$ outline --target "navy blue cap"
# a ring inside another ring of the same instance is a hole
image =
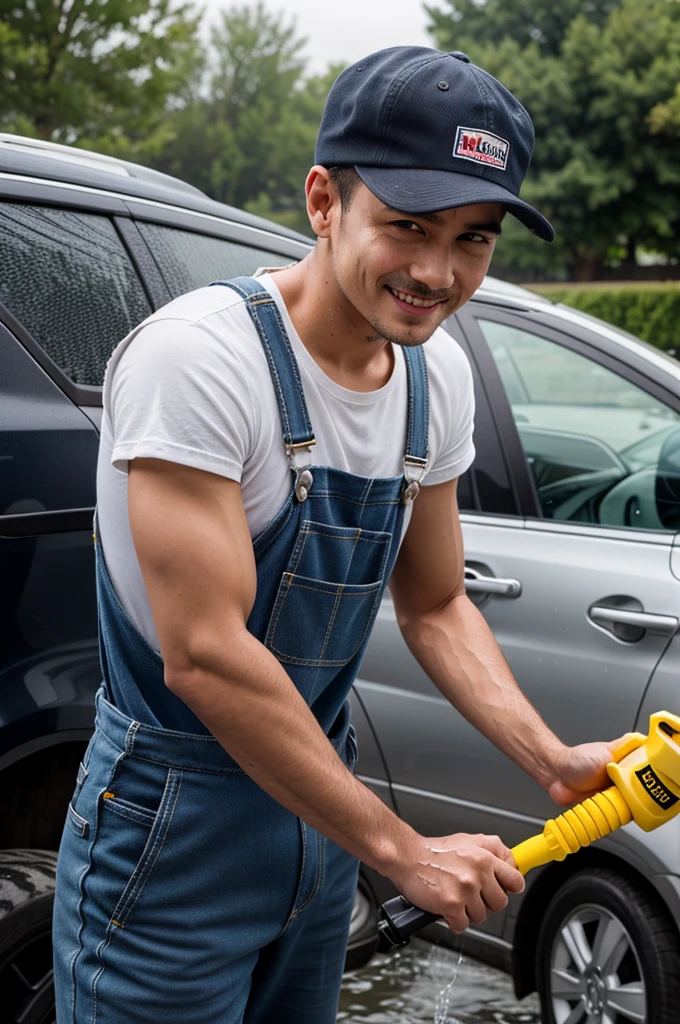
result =
[[[499,203],[541,238],[552,242],[555,234],[550,222],[518,196],[529,165],[534,143],[534,129],[527,111],[501,83],[477,66],[462,52],[445,53],[425,47],[403,46],[377,51],[343,71],[329,92],[318,136],[315,161],[322,166],[354,166],[369,190],[386,204],[403,212],[424,213],[484,202]]]

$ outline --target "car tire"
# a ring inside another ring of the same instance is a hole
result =
[[[52,944],[51,927],[54,896],[57,854],[51,851],[29,850],[2,850],[0,854],[0,992],[2,1000],[2,1020],[12,1024],[53,1024],[55,1016],[52,970]]]
[[[372,958],[377,948],[378,934],[377,928],[378,916],[378,910],[376,901],[367,883],[360,876],[354,901],[345,961],[345,971],[357,970],[366,965]]]
[[[556,893],[549,904],[542,921],[537,944],[536,973],[543,1024],[588,1024],[592,1021],[605,1021],[617,1024],[677,1024],[680,1001],[680,941],[677,929],[661,903],[648,888],[623,874],[608,868],[594,868],[573,874]]]

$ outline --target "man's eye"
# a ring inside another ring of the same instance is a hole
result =
[[[486,237],[476,233],[471,232],[467,232],[459,236],[459,240],[477,242],[487,243],[490,241]]]
[[[407,220],[392,221],[393,225],[408,231],[413,231],[422,232],[422,228],[415,222]]]

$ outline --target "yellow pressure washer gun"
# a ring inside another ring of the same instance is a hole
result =
[[[515,846],[511,851],[520,872],[524,875],[533,868],[554,861],[558,861],[633,821],[647,833],[680,814],[680,717],[661,710],[651,716],[648,736],[632,732],[614,754],[606,769],[613,785],[567,810],[556,818],[546,822],[543,832]],[[438,919],[436,915],[423,911],[407,902],[401,895],[383,904],[379,926],[379,947],[383,950],[408,943],[412,934]]]

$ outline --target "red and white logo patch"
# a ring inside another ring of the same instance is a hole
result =
[[[481,163],[504,171],[506,169],[510,146],[508,141],[490,132],[484,130],[458,127],[453,155],[459,158],[471,160],[477,163]]]

